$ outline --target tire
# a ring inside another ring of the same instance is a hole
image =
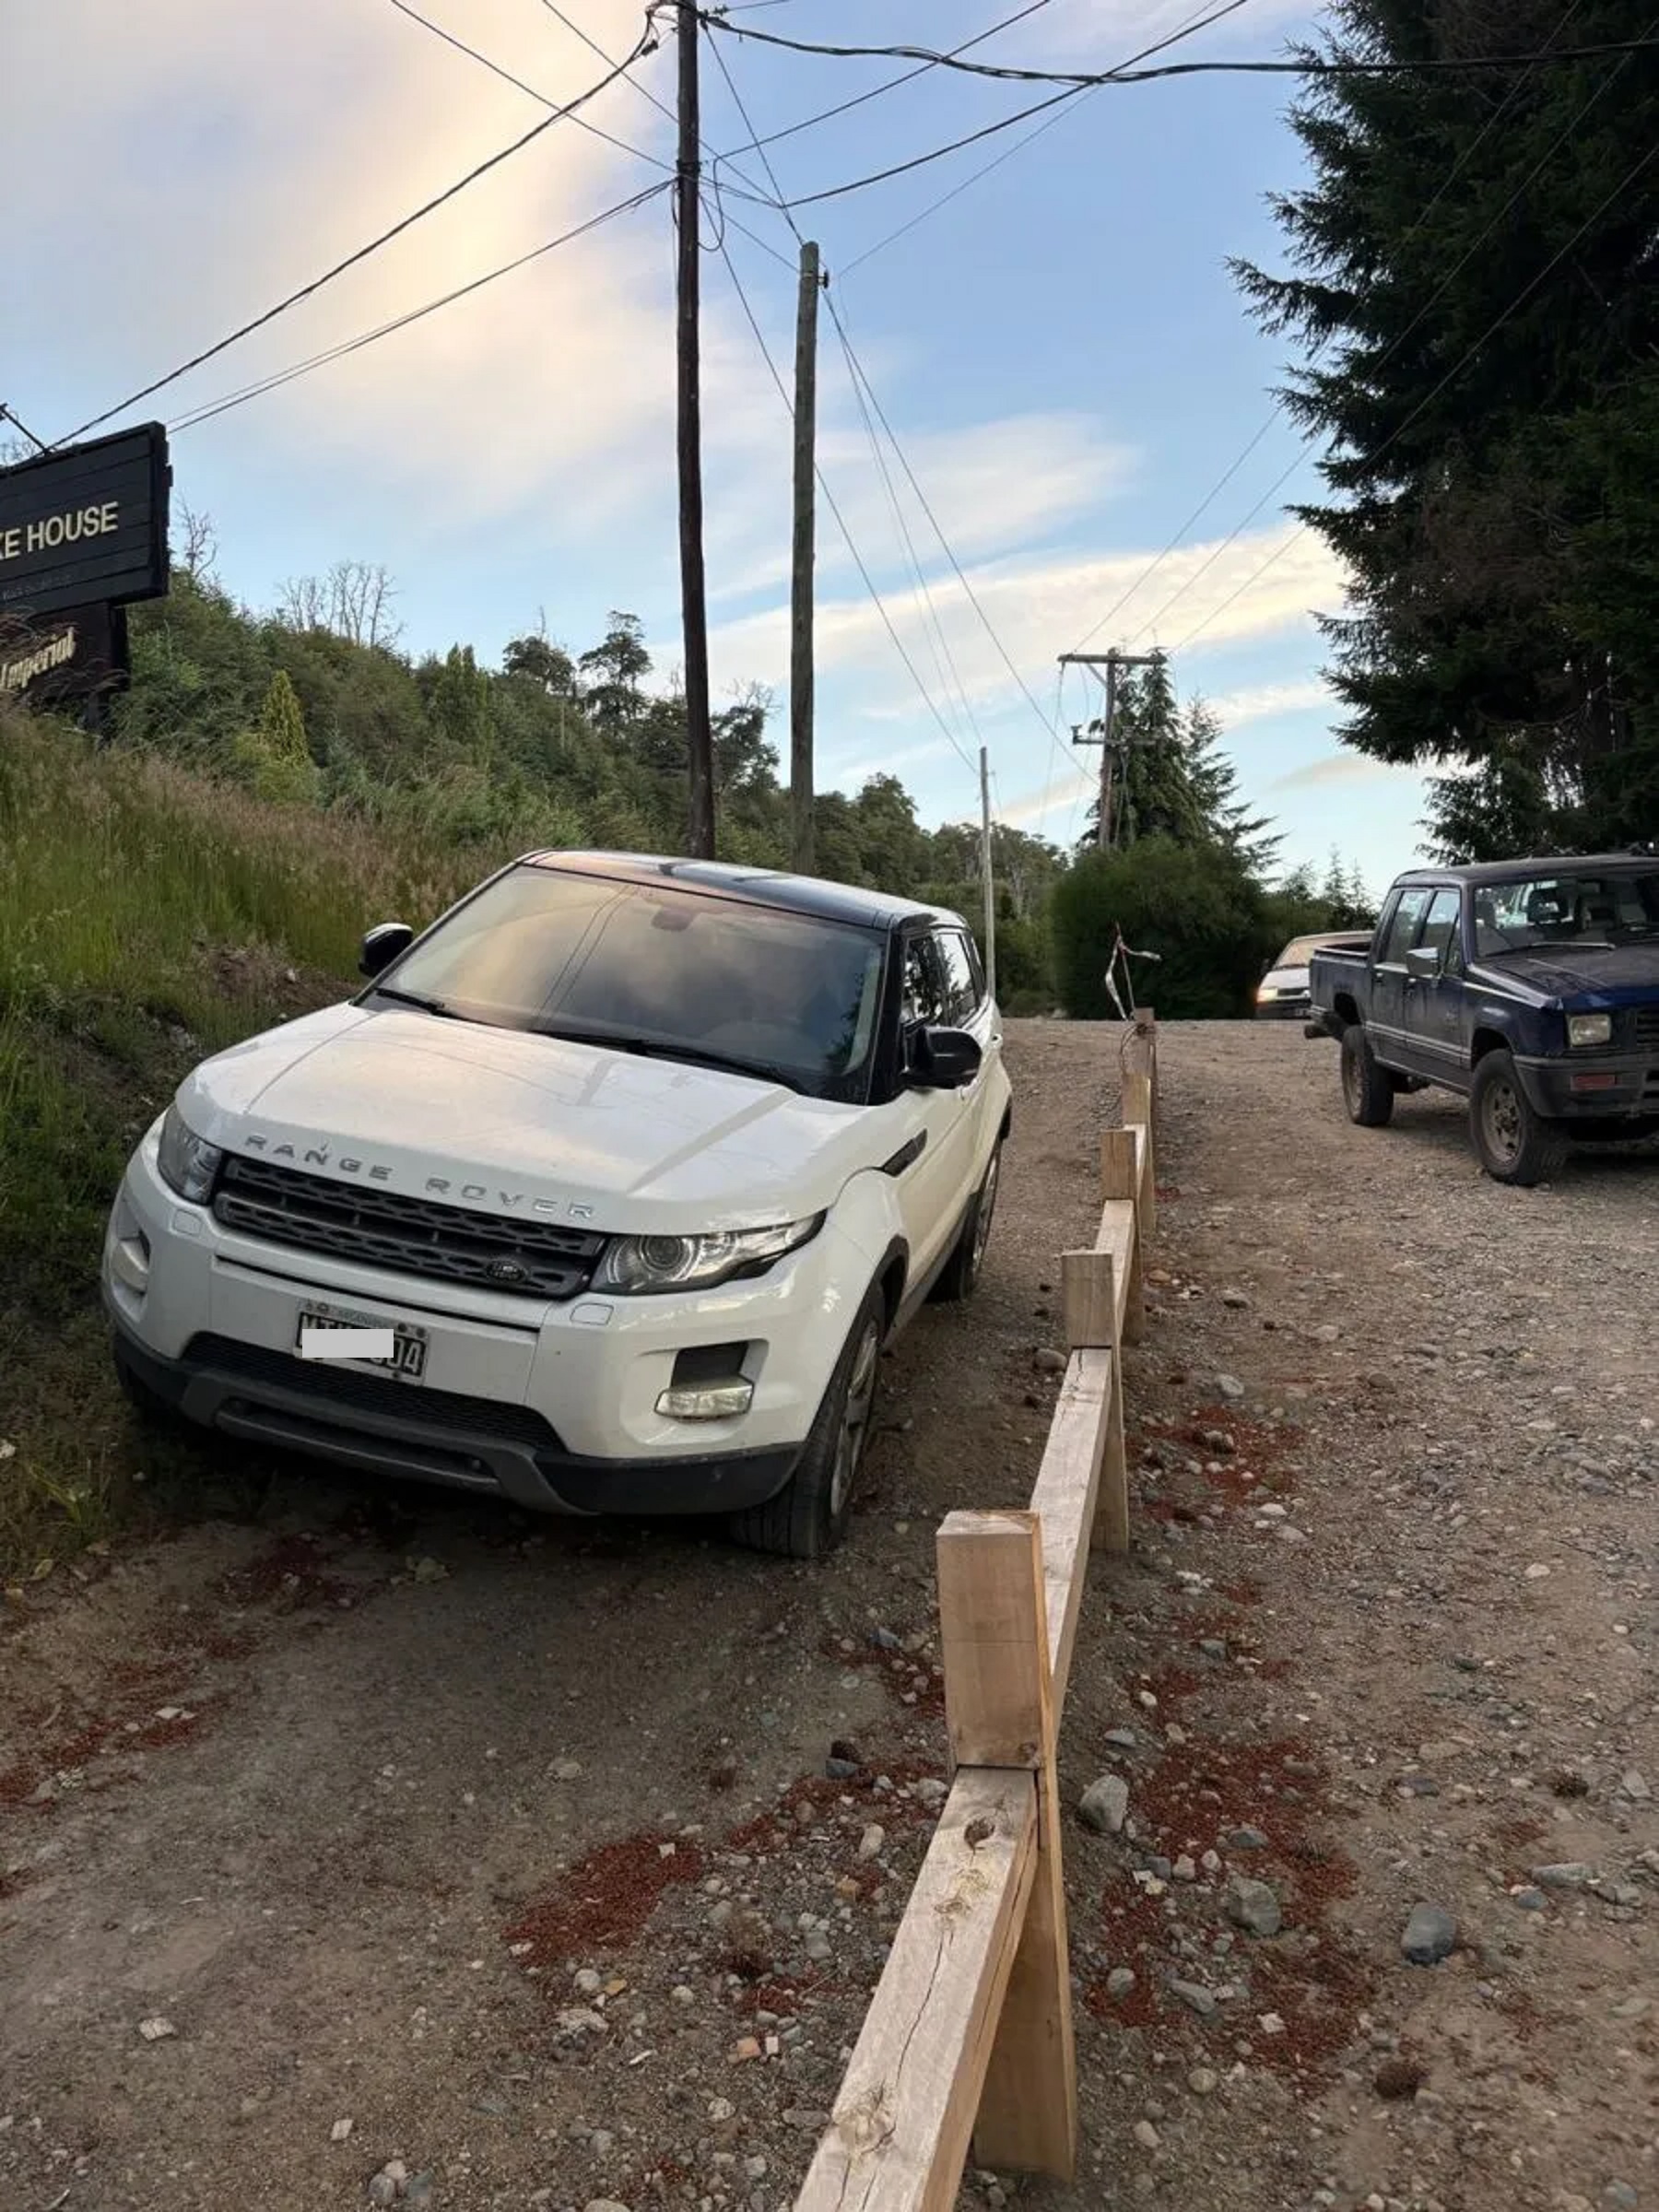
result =
[[[970,1298],[977,1287],[993,1223],[999,1187],[1002,1144],[999,1139],[980,1188],[971,1202],[954,1248],[931,1293],[940,1302],[960,1302]]]
[[[1563,1164],[1569,1149],[1568,1139],[1559,1126],[1538,1115],[1527,1100],[1510,1052],[1496,1049],[1482,1058],[1476,1068],[1469,1101],[1469,1120],[1472,1146],[1482,1168],[1494,1181],[1529,1188],[1551,1176]]]
[[[846,1534],[859,1467],[871,1430],[879,1385],[880,1357],[888,1324],[885,1299],[877,1286],[868,1293],[850,1333],[789,1484],[771,1500],[733,1516],[730,1528],[735,1539],[754,1550],[803,1560],[824,1559],[841,1544]]]
[[[1344,1099],[1351,1122],[1361,1126],[1378,1128],[1387,1125],[1392,1118],[1396,1094],[1393,1076],[1377,1062],[1361,1025],[1353,1023],[1344,1030],[1341,1041],[1341,1077]]]

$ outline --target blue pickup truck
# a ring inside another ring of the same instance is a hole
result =
[[[1373,1128],[1389,1123],[1398,1093],[1439,1086],[1468,1098],[1472,1145],[1486,1172],[1502,1182],[1535,1185],[1562,1164],[1570,1141],[1625,1141],[1659,1134],[1659,855],[1642,850],[1623,854],[1542,859],[1408,872],[1392,887],[1369,949],[1315,951],[1311,965],[1312,1018],[1305,1033],[1340,1040],[1343,1095],[1352,1121]]]

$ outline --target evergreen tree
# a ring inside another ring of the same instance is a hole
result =
[[[1659,73],[1647,54],[1547,65],[1312,78],[1292,117],[1312,167],[1312,183],[1276,203],[1291,265],[1283,275],[1240,264],[1242,286],[1267,328],[1296,334],[1307,353],[1286,397],[1294,418],[1327,441],[1328,502],[1298,509],[1341,558],[1352,580],[1351,612],[1323,622],[1335,656],[1329,677],[1348,711],[1343,738],[1376,759],[1465,770],[1431,785],[1430,830],[1441,851],[1459,858],[1576,842],[1622,842],[1649,830],[1659,800],[1659,645],[1652,617],[1659,568],[1659,167],[1642,159],[1659,133]],[[1638,0],[1576,0],[1568,27],[1556,0],[1337,0],[1318,59],[1417,62],[1647,37],[1653,25]]]

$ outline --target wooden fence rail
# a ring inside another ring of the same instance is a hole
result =
[[[1068,1360],[1029,1511],[952,1512],[937,1532],[939,1610],[953,1783],[794,2212],[949,2212],[971,2144],[980,2166],[1074,2178],[1077,2138],[1077,2084],[1055,1748],[1093,1540],[1123,1552],[1129,1541],[1121,1347],[1140,1341],[1144,1321],[1142,1267],[1156,1218],[1157,1030],[1147,1011],[1124,1040],[1123,1125],[1103,1131],[1100,1146],[1101,1213],[1093,1247],[1063,1254],[1060,1277]]]

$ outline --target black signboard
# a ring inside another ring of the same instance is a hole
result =
[[[19,705],[37,711],[89,712],[96,721],[108,696],[125,687],[130,667],[124,606],[100,604],[72,610],[43,621],[21,620],[0,613],[0,705]]]
[[[168,527],[171,478],[164,426],[152,424],[31,459],[0,473],[0,614],[38,622],[46,616],[162,595],[168,589]]]

